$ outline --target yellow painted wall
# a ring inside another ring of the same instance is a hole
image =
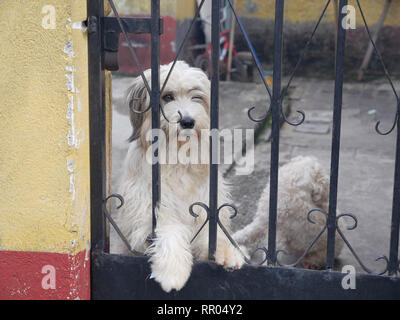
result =
[[[321,13],[327,1],[325,0],[285,0],[285,20],[289,21],[293,23],[301,22],[316,21]],[[240,14],[244,16],[265,19],[273,19],[274,15],[275,0],[236,0],[236,6]],[[385,2],[385,0],[361,0],[360,2],[367,19],[368,24],[372,25],[377,23]],[[390,9],[384,25],[400,26],[400,1],[393,0]],[[354,6],[356,9],[357,26],[363,24],[361,16],[358,9],[356,0],[349,0],[348,4]],[[329,22],[334,22],[334,13],[333,0],[332,1],[324,21]]]
[[[86,19],[86,0],[2,0],[0,4],[0,151],[0,250],[37,251],[68,253],[75,253],[86,248],[90,240],[89,140],[87,35],[78,23]],[[49,13],[42,13],[42,8],[49,5],[54,7],[56,22],[55,29],[45,29],[50,26],[46,17]]]

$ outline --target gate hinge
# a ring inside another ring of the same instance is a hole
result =
[[[91,34],[97,32],[98,28],[98,18],[95,16],[89,16],[87,20],[86,21],[87,30],[89,34]]]

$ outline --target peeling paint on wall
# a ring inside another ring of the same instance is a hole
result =
[[[71,174],[74,171],[75,167],[75,161],[73,160],[67,160],[67,169]]]
[[[63,52],[69,56],[70,57],[74,57],[73,42],[72,40],[68,40],[63,49]]]
[[[66,82],[67,88],[67,90],[71,92],[75,92],[74,76],[75,70],[73,67],[69,66],[66,67],[67,72],[65,76],[66,76],[67,80]]]
[[[84,22],[79,21],[77,22],[72,23],[71,28],[76,30],[80,30],[85,33],[87,30],[87,28],[85,24],[84,23]]]

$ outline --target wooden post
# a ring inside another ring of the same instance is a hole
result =
[[[368,66],[371,59],[374,48],[372,43],[369,40],[369,45],[364,57],[362,64],[358,72],[358,76],[357,78],[359,82],[363,79],[364,73]],[[374,42],[375,43],[376,43],[380,30],[382,27],[386,18],[392,0],[386,0],[382,13],[378,22],[376,28],[375,32],[372,38]]]
[[[234,44],[235,26],[235,18],[233,14],[231,14],[231,27],[229,41],[228,55],[227,72],[226,80],[231,82],[231,78],[232,60],[233,48]],[[235,1],[233,0],[232,1],[232,7],[236,6],[235,5]]]

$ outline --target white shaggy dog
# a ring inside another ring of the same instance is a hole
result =
[[[189,212],[189,207],[196,202],[202,202],[207,205],[209,200],[209,164],[160,164],[161,186],[161,198],[157,214],[156,237],[151,245],[146,241],[152,230],[152,166],[146,158],[146,154],[151,146],[148,136],[149,129],[151,134],[151,111],[140,114],[133,112],[132,108],[140,112],[148,108],[150,100],[142,78],[137,77],[129,90],[127,101],[131,109],[131,122],[133,126],[133,134],[124,165],[124,170],[118,191],[125,200],[125,205],[114,213],[114,219],[134,250],[147,253],[150,257],[151,269],[155,279],[165,291],[180,290],[188,280],[194,259],[203,260],[208,259],[208,231],[205,227],[191,244],[192,239],[206,219],[207,213],[199,206],[194,206],[193,211],[199,216],[195,218]],[[171,74],[161,98],[162,107],[168,120],[174,123],[180,119],[179,111],[183,117],[179,125],[169,123],[162,115],[160,119],[160,127],[168,137],[174,129],[179,133],[183,132],[187,135],[199,135],[200,130],[209,128],[210,81],[202,70],[190,67],[182,61],[178,61]],[[229,269],[240,268],[244,262],[243,256],[230,242],[223,232],[218,227],[215,261]],[[128,251],[116,233],[111,232],[111,253],[128,254]],[[219,179],[218,204],[230,203],[229,194],[221,174]],[[172,65],[160,66],[160,81],[162,86]],[[220,221],[229,230],[229,214],[220,212]],[[144,74],[150,85],[151,70],[146,70]],[[178,151],[185,146],[181,140],[178,144]],[[209,153],[208,138],[207,145],[204,149]]]
[[[328,212],[329,199],[329,176],[315,157],[308,157],[299,156],[294,158],[288,163],[280,168],[278,174],[279,179],[278,190],[276,246],[277,250],[284,250],[300,258],[315,238],[324,228],[326,221],[324,214],[320,212],[311,212],[310,219],[316,223],[314,224],[307,220],[307,214],[310,210],[318,208]],[[270,191],[269,185],[267,185],[260,198],[254,220],[248,225],[234,234],[233,238],[242,245],[248,245],[259,242],[265,242],[268,234],[268,215]],[[305,257],[302,263],[305,268],[320,268],[325,264],[326,256],[326,230]],[[343,246],[343,241],[336,232],[335,257],[339,254]]]

